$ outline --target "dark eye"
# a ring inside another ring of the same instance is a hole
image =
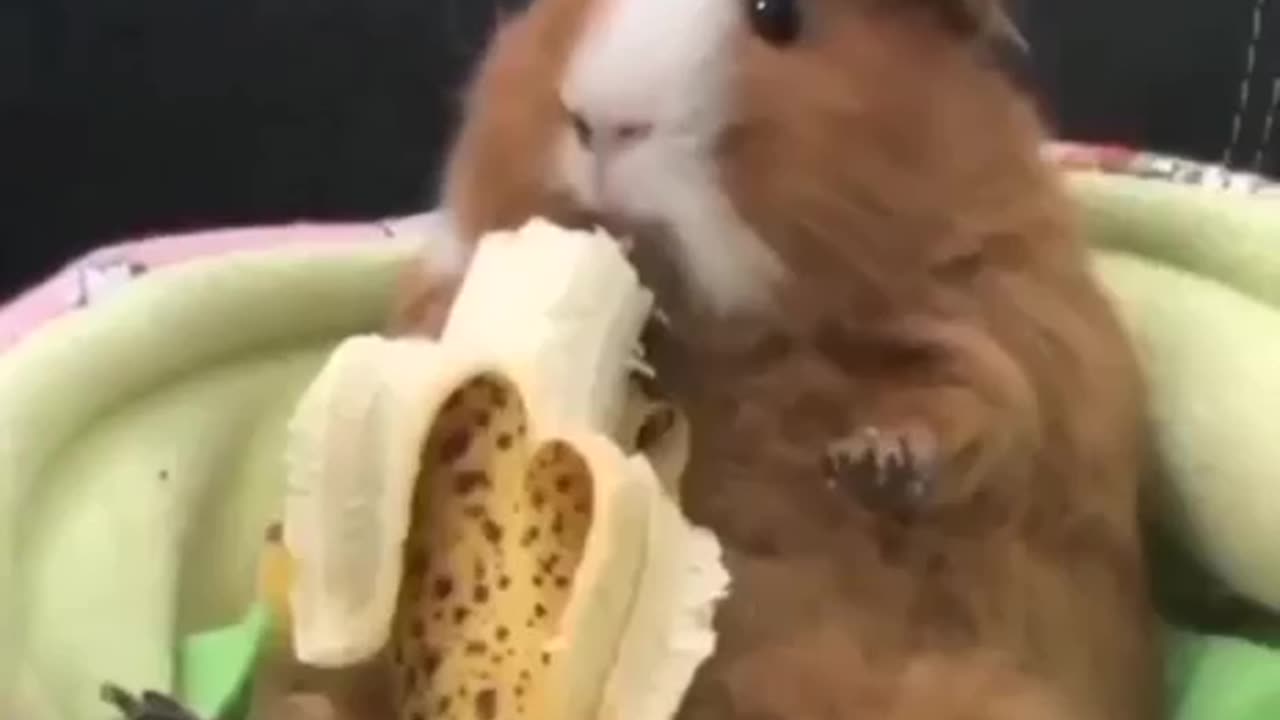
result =
[[[781,47],[792,44],[797,38],[801,29],[801,20],[799,6],[800,0],[746,0],[750,23],[754,33],[770,44]]]

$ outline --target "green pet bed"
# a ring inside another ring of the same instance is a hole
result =
[[[301,392],[341,338],[380,327],[399,266],[417,250],[413,242],[391,239],[313,249],[302,245],[238,252],[162,268],[139,277],[88,309],[62,316],[0,358],[0,642],[0,717],[27,720],[100,720],[111,713],[99,698],[101,683],[169,692],[206,718],[241,720],[252,673],[275,620],[257,599],[255,584],[263,534],[281,508],[285,422]],[[1164,543],[1161,588],[1170,608],[1169,694],[1173,719],[1184,720],[1274,720],[1280,717],[1280,654],[1268,615],[1209,634],[1182,621],[1225,597],[1280,609],[1280,422],[1280,204],[1131,178],[1080,174],[1075,180],[1097,248],[1098,268],[1142,347],[1155,388],[1152,414],[1159,430]]]

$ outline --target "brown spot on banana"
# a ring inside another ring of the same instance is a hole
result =
[[[584,460],[569,445],[556,441],[535,444],[526,429],[530,425],[519,391],[499,375],[481,375],[462,385],[443,406],[428,435],[414,504],[416,511],[405,546],[407,567],[427,566],[403,578],[392,631],[393,654],[404,668],[394,676],[399,719],[412,720],[417,716],[468,719],[538,717],[544,714],[551,655],[546,652],[569,596],[591,521],[592,478]]]

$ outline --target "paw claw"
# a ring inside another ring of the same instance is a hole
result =
[[[115,708],[127,720],[199,720],[196,715],[171,697],[155,691],[144,691],[140,697],[136,697],[121,688],[112,684],[105,684],[101,689],[102,700]]]
[[[937,445],[933,432],[915,425],[892,429],[868,426],[828,447],[823,466],[828,488],[841,489],[852,494],[871,509],[900,513],[914,511],[927,500],[936,484]]]

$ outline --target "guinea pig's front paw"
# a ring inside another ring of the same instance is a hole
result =
[[[387,324],[387,332],[394,336],[415,336],[438,337],[443,328],[454,297],[460,288],[461,276],[436,271],[419,262],[415,262],[400,274],[393,298],[393,304]]]
[[[114,685],[108,684],[102,687],[102,697],[104,701],[113,706],[122,714],[123,720],[201,720],[194,713],[166,695],[152,691],[144,691],[139,698]]]
[[[908,422],[891,425],[868,425],[828,445],[823,462],[823,471],[830,487],[850,494],[870,510],[900,517],[909,516],[923,507],[934,493],[940,460],[939,443],[934,431],[923,423]]]

